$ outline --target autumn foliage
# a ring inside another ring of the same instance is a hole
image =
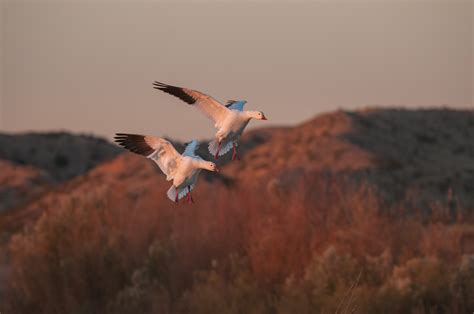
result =
[[[422,208],[405,200],[387,202],[371,185],[341,176],[332,176],[322,172],[302,175],[287,192],[270,185],[261,187],[239,186],[231,188],[221,187],[204,206],[176,206],[170,203],[169,208],[157,210],[150,206],[126,208],[108,201],[110,196],[106,190],[92,190],[80,197],[74,197],[46,210],[34,226],[16,235],[10,245],[11,274],[2,309],[6,313],[467,313],[474,308],[474,257],[473,253],[474,225],[469,215],[457,215],[454,220],[448,202],[437,202]],[[469,212],[469,209],[455,207],[454,212]]]

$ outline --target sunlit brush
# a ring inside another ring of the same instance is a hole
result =
[[[193,203],[193,199],[191,193],[195,185],[201,169],[218,172],[217,166],[212,162],[206,161],[194,154],[199,144],[197,140],[191,141],[186,147],[183,154],[179,154],[170,142],[164,139],[155,136],[117,133],[114,139],[120,145],[133,152],[147,157],[155,162],[166,176],[167,181],[173,180],[173,184],[168,191],[167,195],[170,200],[176,202],[187,195],[188,202]]]
[[[234,101],[228,101],[225,106],[210,96],[194,90],[169,85],[155,81],[154,88],[160,90],[177,97],[189,104],[197,107],[200,111],[214,122],[217,129],[214,140],[209,143],[208,149],[215,159],[233,149],[233,153],[232,160],[238,159],[236,147],[237,142],[245,128],[251,119],[263,120],[267,120],[263,112],[257,111],[244,111],[243,108],[246,103],[246,100]]]

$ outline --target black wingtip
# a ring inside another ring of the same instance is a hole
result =
[[[152,84],[155,89],[163,90],[167,88],[169,85],[156,81],[154,81],[153,84]]]
[[[189,104],[194,104],[197,100],[187,93],[186,93],[184,89],[180,87],[170,85],[156,81],[154,81],[153,85],[154,89],[160,90],[164,92],[174,96],[180,99]]]
[[[147,156],[151,154],[155,150],[147,144],[145,140],[145,135],[134,134],[122,133],[116,133],[114,140],[117,144],[134,153]]]
[[[144,137],[144,135],[137,134],[125,133],[115,133],[114,139],[121,139],[131,137]]]

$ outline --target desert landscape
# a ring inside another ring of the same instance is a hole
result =
[[[220,173],[203,173],[194,194],[196,204],[172,203],[165,197],[169,184],[154,163],[95,136],[61,133],[0,134],[0,313],[471,313],[474,306],[474,110],[428,109],[368,109],[349,111],[340,110],[322,114],[294,126],[258,128],[245,133],[239,146],[241,161],[230,161],[230,155],[218,161]],[[206,159],[212,159],[203,143],[198,153]],[[182,152],[184,143],[172,141]]]

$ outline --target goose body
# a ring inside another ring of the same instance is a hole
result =
[[[223,122],[221,126],[216,133],[215,140],[210,142],[208,148],[210,153],[215,156],[217,155],[220,156],[225,154],[232,149],[236,149],[238,145],[238,141],[244,130],[250,121],[251,119],[245,111],[239,111],[231,109],[227,119]],[[219,142],[221,143],[220,148],[219,147]]]
[[[195,154],[195,152],[199,145],[198,141],[194,140],[187,145],[183,154],[179,154],[170,142],[164,139],[154,136],[133,134],[121,133],[117,133],[114,140],[120,145],[134,153],[142,155],[154,161],[165,175],[167,181],[174,181],[167,193],[169,199],[176,202],[183,197],[188,196],[188,201],[193,202],[191,192],[194,188],[201,170],[204,169],[211,171],[219,171],[214,163],[204,160]]]
[[[226,106],[222,104],[210,96],[198,91],[180,87],[169,85],[155,81],[154,88],[179,98],[185,102],[196,107],[206,116],[212,120],[217,131],[215,135],[215,139],[209,143],[208,149],[215,159],[233,149],[233,154],[232,159],[238,158],[236,148],[238,144],[238,140],[251,119],[263,120],[267,120],[263,112],[257,111],[244,111],[243,109],[246,103],[244,100],[236,101],[228,101]]]

